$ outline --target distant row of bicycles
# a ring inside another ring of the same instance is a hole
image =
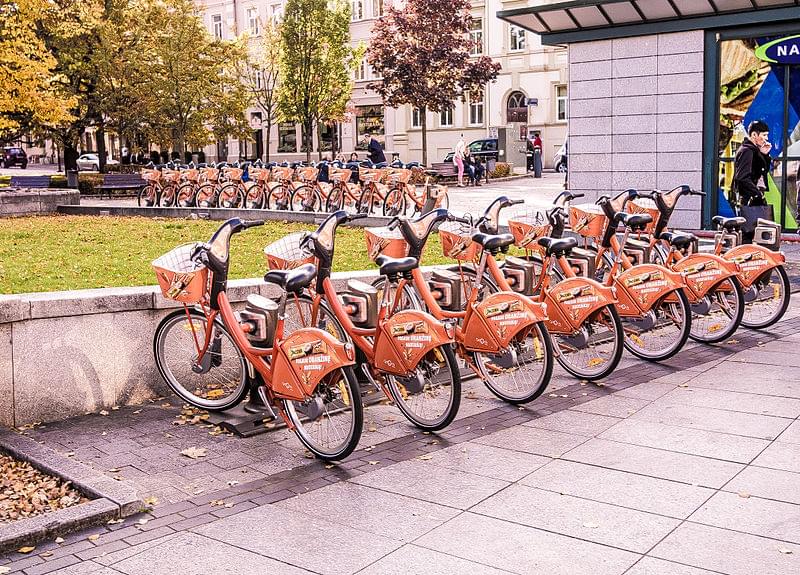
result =
[[[667,192],[640,193],[632,189],[614,197],[602,196],[593,204],[572,204],[582,195],[563,192],[548,211],[514,214],[507,219],[511,234],[499,233],[499,212],[523,201],[498,197],[477,220],[438,208],[416,218],[396,217],[386,226],[365,228],[368,252],[379,267],[379,276],[371,285],[351,279],[341,290],[330,279],[337,227],[366,216],[338,209],[314,233],[293,233],[264,248],[269,270],[263,279],[281,289],[277,300],[251,294],[243,310],[235,312],[226,295],[230,237],[263,222],[234,219],[224,222],[209,242],[181,246],[153,262],[163,294],[185,305],[162,320],[154,337],[155,359],[161,374],[175,393],[194,406],[221,411],[240,403],[250,389],[319,458],[339,461],[354,450],[362,432],[363,410],[357,376],[386,395],[413,424],[426,431],[442,430],[455,418],[461,401],[461,368],[471,371],[498,397],[514,405],[533,401],[547,389],[555,362],[580,380],[597,380],[612,374],[625,350],[644,360],[663,361],[677,354],[689,338],[706,344],[725,341],[741,326],[764,329],[778,321],[788,309],[790,293],[783,255],[774,239],[775,223],[759,220],[761,244],[741,244],[742,218],[715,218],[715,244],[702,249],[696,236],[667,229],[679,198],[700,193],[683,186]],[[418,265],[429,237],[437,231],[444,254],[454,259],[453,265],[425,276]],[[507,254],[513,245],[519,254]]]
[[[423,170],[417,162],[406,164],[398,162],[388,165],[374,165],[369,162],[323,162],[307,165],[300,162],[263,163],[259,160],[255,162],[181,165],[176,164],[150,165],[143,169],[142,176],[146,183],[138,195],[138,206],[143,207],[167,207],[236,208],[328,212],[343,210],[349,213],[378,214],[389,216],[420,214],[427,203],[433,198],[435,205],[447,208],[449,204],[446,187],[430,185],[428,178],[423,186],[413,184],[415,172]]]

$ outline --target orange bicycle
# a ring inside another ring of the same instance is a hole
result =
[[[269,410],[276,410],[289,428],[312,453],[325,460],[339,460],[350,454],[359,442],[363,424],[363,409],[354,370],[355,351],[352,344],[338,340],[326,331],[306,325],[286,335],[284,330],[287,301],[298,298],[300,293],[315,280],[316,268],[311,263],[292,270],[272,270],[265,275],[265,281],[279,286],[283,292],[278,302],[251,293],[244,309],[236,313],[227,297],[230,241],[233,235],[264,222],[232,219],[222,224],[207,244],[189,244],[176,248],[153,262],[163,296],[183,303],[183,308],[168,314],[159,324],[154,337],[154,355],[159,371],[166,382],[177,395],[192,405],[212,411],[227,409],[240,402],[249,388],[249,378],[256,378],[259,397]]]

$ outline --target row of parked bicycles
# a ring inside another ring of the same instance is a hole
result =
[[[337,228],[366,215],[336,210],[312,233],[291,234],[264,248],[269,270],[263,279],[281,289],[277,300],[250,294],[244,309],[235,312],[226,294],[231,237],[264,222],[233,219],[224,223],[208,242],[181,246],[153,262],[163,294],[184,304],[162,320],[154,336],[155,359],[161,374],[177,395],[196,407],[222,411],[240,403],[251,388],[318,458],[339,461],[358,445],[364,419],[358,377],[383,392],[411,423],[428,432],[444,429],[455,417],[460,405],[462,367],[477,376],[493,394],[512,405],[532,402],[546,390],[556,362],[574,377],[592,381],[609,376],[618,365],[624,349],[643,360],[663,361],[677,354],[689,338],[704,344],[725,341],[741,326],[764,329],[778,321],[788,308],[790,293],[777,224],[760,220],[755,244],[741,244],[742,218],[714,218],[717,230],[713,245],[701,246],[696,236],[667,229],[680,197],[701,194],[685,186],[666,192],[641,193],[633,190],[589,204],[574,204],[582,195],[563,192],[548,211],[510,215],[510,234],[498,232],[500,212],[524,202],[498,197],[477,220],[437,208],[416,218],[394,217],[387,226],[364,228],[368,250],[380,273],[371,285],[353,279],[339,286],[331,278]],[[437,269],[426,277],[418,266],[429,236],[438,232],[444,254],[455,261],[449,269]]]
[[[343,210],[349,213],[376,214],[390,216],[420,214],[432,197],[439,206],[448,207],[447,190],[443,187],[430,185],[428,178],[421,187],[414,184],[415,171],[423,170],[418,163],[373,164],[369,161],[344,163],[340,162],[320,162],[307,165],[301,162],[265,163],[257,162],[181,165],[175,164],[149,165],[141,172],[146,184],[138,193],[138,206],[143,207],[161,206],[165,207],[240,208],[324,212]]]

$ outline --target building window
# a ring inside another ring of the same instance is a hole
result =
[[[556,117],[557,121],[567,121],[568,117],[568,111],[567,106],[568,98],[567,85],[560,85],[556,87]]]
[[[363,58],[355,70],[355,81],[363,81],[367,79],[367,65],[366,58]]]
[[[472,20],[469,34],[470,36],[470,55],[475,56],[483,54],[483,28],[482,30],[483,21],[480,17]]]
[[[352,10],[351,17],[352,21],[359,21],[364,19],[364,0],[352,0]]]
[[[526,124],[528,117],[528,109],[525,96],[522,92],[518,91],[510,93],[507,103],[507,122],[517,122]]]
[[[372,17],[377,18],[383,15],[383,0],[372,0]]]
[[[526,45],[526,33],[523,28],[512,25],[510,27],[510,51],[521,51],[525,49]]]
[[[214,14],[212,17],[213,35],[216,40],[223,40],[223,30],[222,15],[218,14]]]
[[[270,8],[270,17],[273,22],[276,23],[280,22],[282,18],[282,4],[273,4]]]
[[[420,128],[422,125],[422,111],[418,108],[414,107],[412,109],[411,128]]]
[[[367,148],[363,142],[364,134],[369,133],[384,146],[385,141],[384,120],[384,108],[380,105],[373,105],[369,106],[356,106],[356,133],[358,141],[356,149],[362,150]]]
[[[484,121],[484,102],[482,94],[478,101],[477,96],[473,99],[472,95],[470,95],[469,102],[469,124],[473,126],[483,125]]]
[[[450,108],[445,108],[441,110],[440,115],[440,127],[449,127],[453,126],[453,107],[448,107]]]
[[[256,90],[262,90],[264,85],[263,78],[263,73],[259,70],[255,70],[253,75],[254,83]]]
[[[254,7],[247,9],[247,18],[249,31],[254,35],[260,35],[260,30],[258,14],[258,9]]]
[[[292,153],[297,152],[297,141],[295,124],[291,123],[280,123],[278,133],[278,147],[277,151],[280,153]]]

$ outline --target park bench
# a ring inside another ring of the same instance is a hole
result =
[[[137,192],[147,184],[138,173],[135,174],[105,174],[103,178],[103,183],[93,188],[98,191],[101,198],[107,191],[110,200],[112,193],[116,190],[134,190]]]
[[[41,189],[50,187],[50,176],[11,176],[10,188],[18,188]]]
[[[443,162],[441,163],[432,163],[429,169],[426,170],[426,174],[430,175],[438,182],[449,179],[457,179],[457,168],[453,162]]]

